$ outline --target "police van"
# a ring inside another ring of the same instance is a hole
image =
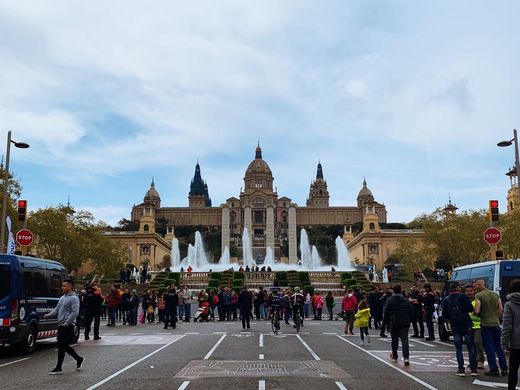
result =
[[[448,281],[446,282],[442,296],[444,297],[449,294],[449,286],[450,282],[456,281],[463,285],[479,280],[484,280],[487,289],[495,292],[501,298],[502,302],[506,302],[506,296],[508,292],[511,281],[515,279],[520,279],[520,260],[500,260],[498,261],[489,261],[462,266],[454,269]],[[438,309],[438,318],[439,338],[443,341],[448,341],[451,333],[449,333],[444,325],[444,320],[442,316],[442,304]]]
[[[0,254],[0,345],[9,345],[14,346],[22,352],[29,354],[34,351],[37,340],[55,337],[57,336],[58,323],[56,318],[50,319],[43,319],[44,314],[48,313],[56,306],[61,295],[61,287],[63,280],[68,279],[67,272],[63,265],[55,261],[23,256]],[[79,335],[79,327],[75,326],[73,342],[77,342]]]

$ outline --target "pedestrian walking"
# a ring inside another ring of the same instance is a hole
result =
[[[85,340],[89,340],[92,322],[94,322],[94,340],[98,340],[101,339],[100,334],[100,318],[102,310],[103,298],[101,294],[101,290],[97,288],[92,284],[89,284],[86,289],[84,297],[85,313],[85,327],[84,334]]]
[[[358,306],[358,310],[355,316],[354,326],[360,330],[361,345],[364,346],[365,344],[365,340],[364,336],[367,335],[367,342],[370,343],[370,337],[368,331],[368,327],[370,315],[370,309],[367,304],[366,300],[362,299]]]
[[[509,363],[508,386],[509,390],[515,390],[518,382],[518,370],[520,366],[520,283],[520,279],[516,279],[511,282],[509,289],[509,293],[507,296],[508,302],[504,305],[503,320],[503,327],[501,343],[504,351],[509,354]]]
[[[424,320],[425,320],[428,332],[428,337],[425,339],[428,341],[435,341],[435,335],[433,323],[433,319],[435,310],[435,304],[436,298],[429,283],[424,283],[424,293],[422,296],[422,302],[424,310]]]
[[[409,365],[409,345],[408,334],[413,314],[411,305],[408,300],[401,294],[402,290],[400,285],[395,285],[393,288],[393,295],[388,298],[385,304],[383,318],[384,323],[390,325],[391,343],[392,352],[389,358],[396,363],[398,359],[397,349],[398,350],[399,339],[401,340],[402,350],[405,365]]]
[[[424,338],[424,331],[425,333],[423,315],[422,298],[421,294],[418,289],[418,285],[414,284],[411,289],[408,298],[413,310],[412,325],[414,332],[411,338]]]
[[[345,326],[344,330],[345,334],[354,335],[353,329],[354,325],[354,317],[358,303],[356,298],[353,294],[353,290],[348,288],[347,292],[342,301],[342,309],[344,317],[345,322]]]
[[[56,317],[59,324],[57,337],[58,345],[58,356],[57,363],[54,369],[48,373],[54,375],[61,374],[63,361],[66,352],[76,360],[76,369],[81,370],[85,358],[78,355],[74,349],[69,345],[73,338],[74,323],[79,313],[80,302],[78,297],[73,290],[73,284],[72,280],[63,280],[62,287],[63,294],[60,298],[56,307],[50,312],[44,315],[43,318],[51,318]]]
[[[472,326],[473,336],[477,358],[477,369],[484,369],[485,358],[481,334],[481,320],[479,315],[475,313],[475,310],[480,312],[480,306],[481,304],[479,300],[475,298],[475,292],[474,288],[472,284],[465,285],[465,292],[469,299],[474,309],[470,314],[470,317],[472,321]]]
[[[333,296],[331,291],[329,291],[327,295],[325,300],[326,302],[326,306],[328,311],[329,317],[329,321],[332,321],[333,319],[333,309],[335,305],[334,297]]]
[[[502,376],[508,376],[508,370],[507,363],[504,352],[501,345],[501,331],[499,319],[502,315],[503,307],[500,299],[497,294],[491,291],[486,288],[484,280],[478,280],[473,284],[477,292],[476,297],[481,303],[480,310],[475,312],[480,315],[481,321],[481,329],[484,348],[488,362],[489,370],[484,373],[488,376],[500,376],[496,358],[498,357],[499,364]]]
[[[471,376],[477,376],[477,364],[475,347],[473,337],[472,322],[469,314],[475,311],[467,295],[460,293],[460,283],[455,281],[450,284],[450,291],[448,296],[443,300],[442,307],[443,316],[452,332],[456,349],[456,355],[458,366],[458,370],[456,374],[461,377],[465,377],[465,366],[462,348],[462,344],[465,343],[468,350],[471,374]]]
[[[167,293],[164,297],[165,310],[164,321],[164,325],[163,329],[168,329],[168,326],[170,326],[174,329],[176,328],[177,318],[177,311],[179,300],[177,292],[176,292],[174,287],[169,288]]]
[[[243,329],[250,329],[250,320],[253,303],[253,299],[251,293],[247,291],[246,287],[243,287],[239,295],[237,304],[240,311],[240,315]]]

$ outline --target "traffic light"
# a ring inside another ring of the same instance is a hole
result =
[[[492,221],[498,221],[499,219],[499,204],[498,200],[490,200],[489,203],[489,220]]]
[[[23,222],[26,220],[27,208],[27,201],[25,200],[18,200],[18,204],[17,202],[18,208],[18,221]]]

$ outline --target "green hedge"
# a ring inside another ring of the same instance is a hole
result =
[[[222,276],[222,273],[220,272],[212,272],[210,276],[212,280],[213,279],[220,280]]]
[[[300,271],[302,272],[298,272],[298,276],[299,276],[301,282],[306,285],[310,285],[310,280],[309,273],[305,271]]]
[[[168,287],[172,285],[172,284],[176,284],[178,287],[178,283],[176,279],[174,279],[168,278],[164,280],[163,285]]]
[[[244,280],[240,279],[235,279],[233,282],[233,287],[243,287],[244,285]]]
[[[235,272],[233,276],[234,280],[240,279],[244,280],[245,278],[245,273],[241,272]]]
[[[170,279],[175,279],[177,281],[177,285],[179,285],[180,277],[180,273],[178,272],[170,272],[167,278]]]
[[[340,279],[352,279],[352,274],[349,272],[345,272],[341,273],[340,277],[342,278]]]
[[[208,282],[208,288],[217,288],[219,286],[220,282],[220,280],[214,279],[210,279]]]
[[[280,280],[287,280],[287,272],[285,271],[278,271],[276,272],[275,273],[275,279]]]
[[[309,293],[311,295],[315,294],[314,293],[314,286],[310,285],[308,285],[304,286],[304,289],[303,289],[305,293]]]

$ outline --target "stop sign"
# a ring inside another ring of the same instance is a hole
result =
[[[498,229],[494,227],[490,227],[484,231],[484,239],[488,244],[493,245],[491,244],[496,244],[501,241],[501,231]]]
[[[16,241],[22,246],[26,246],[31,244],[33,240],[33,235],[31,231],[27,229],[20,229],[16,234]]]

